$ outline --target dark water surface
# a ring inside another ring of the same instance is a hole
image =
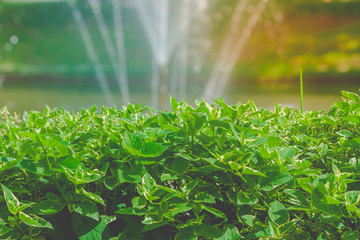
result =
[[[68,87],[26,87],[16,86],[8,87],[4,86],[0,88],[0,107],[7,106],[10,111],[20,113],[31,110],[42,111],[45,105],[58,108],[62,107],[68,110],[78,111],[82,108],[89,108],[95,104],[99,106],[106,105],[105,98],[99,89],[85,89],[78,88],[72,89],[70,84]],[[258,107],[264,107],[269,109],[273,109],[275,103],[297,108],[300,108],[300,98],[297,85],[288,87],[272,85],[267,87],[263,85],[261,86],[255,86],[231,87],[222,97],[228,104],[245,103],[252,99]],[[350,85],[336,86],[333,85],[329,86],[309,86],[304,89],[304,110],[319,110],[328,111],[331,105],[335,102],[341,101],[341,89],[358,93],[359,85]],[[137,92],[131,92],[131,103],[145,105],[149,105],[151,96],[150,92],[139,91]],[[121,108],[122,104],[120,95],[116,91],[113,95],[117,107]],[[196,99],[201,99],[200,95],[193,94],[193,96],[186,98],[189,104],[193,104]]]

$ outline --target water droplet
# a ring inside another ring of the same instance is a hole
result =
[[[16,35],[12,35],[10,38],[10,42],[14,45],[16,45],[17,44],[19,40],[17,36]]]
[[[13,45],[10,43],[8,42],[4,44],[4,50],[9,52],[10,51],[13,49]]]

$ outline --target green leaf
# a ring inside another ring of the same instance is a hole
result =
[[[280,226],[279,225],[278,231],[279,229],[280,234],[285,235],[294,232],[296,226],[294,221],[289,221],[291,222],[286,222],[286,223]]]
[[[94,113],[97,109],[97,105],[94,104],[90,109],[89,108],[90,113]]]
[[[220,97],[218,99],[220,100],[212,100],[224,109],[230,113],[236,112],[234,111],[236,110],[232,108],[234,107],[227,105],[229,104],[226,104],[224,100]]]
[[[204,205],[204,210],[205,210],[211,213],[220,218],[226,219],[227,221],[227,218],[225,214],[221,211],[217,209],[211,207],[205,206]]]
[[[12,191],[2,184],[0,184],[3,190],[5,200],[9,211],[14,215],[18,213],[21,203],[20,202],[12,192]]]
[[[37,161],[31,160],[22,160],[18,162],[16,166],[19,168],[21,168],[35,174],[40,175],[50,175],[52,174],[48,171],[48,167],[46,166],[42,163]]]
[[[49,148],[55,148],[59,151],[58,156],[65,156],[70,155],[72,154],[72,150],[69,148],[68,143],[65,142],[61,140],[57,139],[46,139],[44,142],[45,146]]]
[[[278,172],[275,171],[267,173],[267,178],[263,178],[262,181],[261,185],[261,189],[265,191],[269,191],[274,189],[279,186],[288,182],[292,180],[294,178],[290,175],[282,172]]]
[[[160,223],[148,224],[143,227],[143,231],[146,232],[159,228],[168,224],[165,222],[158,222]]]
[[[142,145],[142,141],[143,141],[141,137],[135,134],[129,133],[130,132],[125,132],[124,139],[123,137],[122,145],[131,155],[136,156],[140,156],[141,154],[140,150]]]
[[[78,238],[80,239],[78,240],[85,240],[104,239],[108,239],[112,236],[105,220],[101,217],[99,221],[77,214],[72,215],[72,222],[73,230]]]
[[[13,167],[21,160],[19,159],[18,159],[7,157],[1,157],[0,160],[0,174],[4,171],[5,171],[12,168]],[[1,142],[1,137],[0,139],[0,144]]]
[[[132,206],[135,208],[144,208],[146,205],[146,199],[142,197],[136,197],[132,199]]]
[[[58,200],[45,200],[34,205],[33,208],[35,214],[44,215],[49,215],[54,214],[60,212],[64,207],[66,205]]]
[[[10,240],[18,240],[24,235],[19,232],[19,230],[13,229],[12,229],[10,231],[5,234],[1,235],[2,240],[3,239]]]
[[[353,135],[350,131],[346,130],[340,130],[342,131],[338,131],[337,134],[344,137],[351,137]]]
[[[17,210],[17,212],[18,212],[22,211],[31,206],[35,204],[36,203],[31,202],[27,202],[29,203],[22,204]]]
[[[96,137],[96,135],[92,133],[88,132],[84,134],[83,134],[80,136],[76,138],[72,141],[72,144],[79,143],[77,142],[84,141],[90,139],[92,139]]]
[[[360,191],[349,191],[345,193],[345,199],[347,204],[356,204],[360,202]]]
[[[259,200],[258,198],[254,197],[249,197],[245,196],[245,193],[241,191],[239,191],[237,195],[237,200],[236,204],[239,205],[249,204],[250,205],[256,204]]]
[[[175,158],[172,165],[173,170],[174,170],[178,173],[183,173],[188,169],[190,165],[190,161],[187,160],[183,158]]]
[[[81,202],[74,204],[74,210],[78,213],[84,216],[97,220],[99,220],[99,213],[96,204],[89,200],[82,200]]]
[[[118,210],[115,211],[115,213],[119,214],[130,215],[134,215],[141,216],[145,215],[149,213],[149,210],[145,208],[140,208],[142,209],[131,207],[127,208],[122,208]]]
[[[144,220],[143,219],[142,223],[147,225],[151,225],[159,223],[161,223],[163,219],[162,216],[161,216],[154,214],[146,214]]]
[[[300,232],[295,234],[294,237],[295,239],[308,240],[310,239],[310,233],[307,231],[302,231]]]
[[[170,98],[171,106],[173,111],[176,112],[177,108],[179,107],[179,103],[178,102],[175,98],[171,97]]]
[[[97,194],[85,191],[85,189],[83,188],[81,188],[82,193],[87,197],[92,200],[105,206],[106,206],[104,200],[98,195]]]
[[[134,239],[135,240],[139,239],[144,239],[145,232],[142,224],[137,223],[133,222],[130,222],[125,228],[121,234],[118,239],[121,240],[130,240]]]
[[[356,240],[360,239],[360,236],[359,232],[353,231],[347,231],[343,233],[341,237],[341,240]]]
[[[108,190],[109,189],[111,191],[120,184],[120,183],[117,178],[113,177],[107,177],[106,179],[105,177],[104,184]]]
[[[155,164],[159,162],[159,160],[155,158],[154,158],[138,157],[135,159],[135,163],[137,164],[144,165],[150,165]]]
[[[360,138],[353,138],[353,139],[346,141],[344,145],[345,147],[360,148]]]
[[[243,174],[254,175],[260,176],[267,177],[265,174],[257,170],[245,166],[244,168],[243,166]]]
[[[212,120],[208,121],[210,125],[214,126],[215,127],[220,127],[226,129],[230,129],[230,126],[228,122],[223,121],[219,119],[215,119],[217,120]]]
[[[189,118],[188,123],[189,133],[190,135],[194,135],[206,122],[206,116],[205,116],[201,114],[197,114],[188,112],[186,113]]]
[[[130,175],[130,171],[129,167],[125,164],[123,164],[119,166],[116,173],[121,183],[129,182],[132,183],[136,183],[141,182],[141,178],[140,174],[138,175]]]
[[[20,212],[19,215],[19,219],[24,223],[27,225],[34,227],[47,228],[53,229],[53,227],[50,222],[46,221],[46,220],[35,215],[31,215],[31,216],[26,214],[22,212]]]
[[[81,165],[80,165],[76,168],[75,172],[70,169],[63,166],[61,166],[61,167],[69,180],[76,185],[93,182],[98,180],[104,176],[105,174],[97,170],[96,171],[94,170],[87,169]]]
[[[60,165],[69,169],[72,171],[75,171],[80,164],[80,161],[71,156],[69,156],[67,157],[63,160],[59,162]]]
[[[141,146],[140,153],[141,153],[140,155],[144,157],[148,157],[152,158],[157,157],[163,154],[164,151],[168,149],[167,148],[163,146],[159,143],[153,142],[147,142],[149,143],[145,143]]]
[[[350,115],[346,118],[348,119],[355,124],[360,124],[360,116],[356,115]]]
[[[269,220],[269,224],[268,222],[270,231],[272,237],[276,238],[280,235],[279,230],[275,223],[274,223],[270,221]]]
[[[238,229],[233,225],[232,224],[227,224],[224,230],[224,234],[220,237],[216,239],[220,240],[233,240],[240,239],[241,236]]]
[[[171,212],[171,216],[173,217],[178,214],[181,213],[187,212],[188,211],[192,209],[193,207],[192,208],[191,204],[187,203],[183,203],[181,204],[177,204],[174,206],[173,207],[170,211]]]
[[[248,233],[245,237],[244,240],[255,239],[260,239],[264,237],[268,237],[271,236],[270,229],[268,228],[263,227],[259,228],[256,228]]]
[[[183,193],[184,192],[190,193],[197,185],[199,181],[199,178],[197,178],[193,180],[186,184],[182,189]]]
[[[345,214],[343,214],[341,205],[337,205],[329,204],[327,202],[326,194],[323,192],[327,192],[323,183],[319,182],[317,186],[314,190],[311,195],[312,201],[312,203],[315,209],[327,214],[339,217],[341,217]]]
[[[307,201],[303,193],[297,190],[289,189],[285,190],[284,192],[300,202],[303,205],[308,205],[309,203],[308,199]]]
[[[2,225],[0,225],[0,237],[4,235],[12,230],[12,228]]]
[[[195,197],[194,201],[197,202],[198,202],[215,203],[216,203],[216,202],[213,196],[212,196],[207,192],[200,192],[195,195]]]
[[[154,189],[155,189],[156,185],[156,183],[154,179],[153,179],[149,173],[146,173],[142,178],[142,185],[145,190],[149,193]]]
[[[186,227],[181,229],[180,230],[177,234],[176,233],[175,240],[196,240],[198,239],[196,235],[195,236],[195,231],[190,227]]]
[[[286,223],[289,219],[289,213],[281,203],[277,201],[274,201],[271,205],[268,212],[270,219],[278,225],[280,225]]]
[[[268,139],[268,137],[259,137],[261,138],[253,139],[249,140],[248,146],[250,147],[253,146],[257,146],[267,143]]]
[[[288,148],[284,147],[279,150],[279,154],[281,158],[281,159],[286,160],[290,159],[294,156],[295,152],[292,148]]]
[[[360,102],[360,100],[359,95],[358,95],[355,93],[350,92],[346,91],[341,91],[342,95],[356,102]]]
[[[327,234],[323,232],[321,233],[317,236],[316,240],[330,240],[330,239],[327,235]]]
[[[206,161],[206,162],[211,164],[213,167],[218,168],[223,170],[227,170],[228,169],[227,166],[222,163],[219,159],[213,158],[202,158],[200,159]]]
[[[142,177],[141,176],[145,173],[145,169],[143,165],[139,164],[133,164],[130,168],[125,164],[123,164],[119,166],[117,170],[117,175],[120,180],[121,183],[127,182],[134,183],[138,183],[142,181]]]
[[[348,111],[349,109],[349,105],[350,107],[349,103],[345,102],[335,102],[334,105],[340,109],[344,111]]]
[[[217,239],[223,235],[223,233],[221,230],[214,226],[205,224],[196,224],[191,226],[194,230],[196,235],[205,237],[205,239]]]
[[[246,224],[252,227],[254,227],[254,225],[256,221],[256,217],[252,215],[244,215],[240,216],[240,219]]]

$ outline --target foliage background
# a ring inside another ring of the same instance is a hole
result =
[[[240,57],[232,75],[233,84],[258,81],[260,82],[293,81],[301,66],[311,80],[322,83],[330,81],[334,83],[347,82],[357,82],[360,71],[360,16],[360,3],[356,1],[337,1],[273,0],[250,38],[243,53]],[[6,51],[4,47],[0,47],[0,72],[7,75],[26,76],[35,76],[40,79],[58,76],[64,83],[68,77],[85,76],[92,76],[93,72],[76,25],[67,4],[63,2],[55,3],[31,4],[9,4],[5,2],[0,2],[0,46],[4,46],[15,33],[19,38],[19,44],[13,46],[12,51]],[[128,71],[132,84],[139,86],[142,80],[152,75],[149,61],[151,54],[134,11],[125,4],[123,15]],[[209,74],[213,64],[217,59],[218,50],[229,27],[229,20],[237,1],[232,0],[210,1],[209,9],[211,22],[207,30],[210,41],[210,50],[207,54],[204,61],[203,72]],[[90,10],[87,5],[83,4],[86,20],[89,24],[98,53],[108,75],[112,76],[112,71]],[[109,26],[111,26],[111,9],[109,5],[104,8]]]

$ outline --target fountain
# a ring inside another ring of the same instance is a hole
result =
[[[111,92],[109,85],[105,76],[104,71],[100,62],[94,46],[92,42],[90,34],[87,26],[84,20],[81,12],[79,9],[75,0],[67,0],[68,3],[71,9],[77,25],[80,31],[80,33],[84,42],[85,46],[88,56],[94,67],[97,79],[103,92],[105,98],[108,105],[114,105],[115,103],[114,99]]]
[[[186,94],[188,51],[187,43],[189,36],[189,24],[191,17],[189,1],[185,0],[176,2],[182,2],[181,10],[178,19],[173,14],[169,15],[173,2],[166,0],[136,0],[136,8],[151,46],[153,52],[155,65],[159,68],[153,67],[153,72],[152,93],[153,91],[152,105],[156,105],[160,101],[161,96],[166,96],[167,82],[163,79],[166,79],[168,70],[168,63],[175,48],[179,49],[177,56],[174,56],[176,67],[170,82],[170,93],[175,96],[180,96],[184,97]],[[243,29],[239,29],[240,21],[244,21],[243,12],[249,7],[248,0],[240,0],[236,7],[231,19],[230,30],[225,39],[221,48],[218,59],[214,65],[213,70],[203,92],[203,97],[208,100],[217,96],[222,93],[233,69],[253,29],[260,18],[267,5],[268,0],[260,0],[254,10],[250,15]],[[168,29],[179,29],[175,32],[182,33],[177,36],[181,38],[170,38],[176,34],[170,34]]]
[[[116,51],[112,42],[109,30],[106,24],[101,10],[101,6],[99,0],[88,0],[97,22],[99,30],[105,44],[106,51],[113,67],[117,81],[122,97],[124,105],[130,101],[129,89],[128,91],[126,68],[125,52],[123,44],[123,39],[121,18],[120,14],[121,10],[120,2],[117,0],[112,1],[114,11],[114,21],[116,41]]]
[[[181,72],[178,79],[174,77],[171,83],[170,92],[174,93],[176,88],[177,82],[181,81],[183,84],[183,92],[186,85],[186,75],[184,75],[186,71],[187,53],[187,48],[186,39],[188,35],[188,24],[190,20],[189,9],[190,1],[188,0],[177,1],[159,0],[135,0],[135,6],[147,37],[153,54],[153,66],[152,93],[151,102],[152,106],[159,106],[163,107],[167,101],[168,81],[168,65],[174,51],[179,46],[181,46],[182,52],[182,56],[179,56],[179,59],[181,67]]]
[[[235,65],[237,60],[243,49],[253,29],[260,18],[261,14],[265,10],[268,0],[261,0],[258,4],[254,13],[250,17],[242,32],[240,32],[238,26],[242,17],[242,15],[246,7],[247,0],[241,0],[238,4],[235,10],[231,20],[231,27],[230,31],[227,36],[221,49],[219,57],[213,69],[212,73],[206,86],[203,95],[206,100],[210,100],[222,92],[228,80],[229,80],[230,74]]]
[[[131,0],[129,5],[133,6],[139,18],[150,46],[152,55],[151,106],[164,108],[167,101],[167,94],[178,97],[185,97],[187,86],[187,72],[189,65],[189,42],[192,33],[190,23],[196,15],[194,1],[188,0],[171,1],[167,0]],[[230,29],[224,40],[211,74],[207,82],[202,95],[207,101],[221,94],[240,55],[253,29],[267,6],[268,0],[259,0],[253,12],[244,16],[249,7],[249,0],[239,0],[231,18]],[[126,63],[124,42],[122,28],[121,9],[120,0],[111,0],[113,12],[115,44],[113,44],[109,29],[105,22],[101,9],[102,2],[98,0],[88,0],[94,15],[109,58],[113,67],[124,103],[130,100],[126,70]],[[95,68],[97,77],[108,102],[113,102],[111,93],[91,40],[87,27],[77,6],[75,0],[68,0],[84,41],[89,57]],[[202,0],[204,6],[209,6],[208,0]],[[239,27],[241,22],[245,22],[243,28]],[[170,72],[170,64],[171,60],[173,65]]]

